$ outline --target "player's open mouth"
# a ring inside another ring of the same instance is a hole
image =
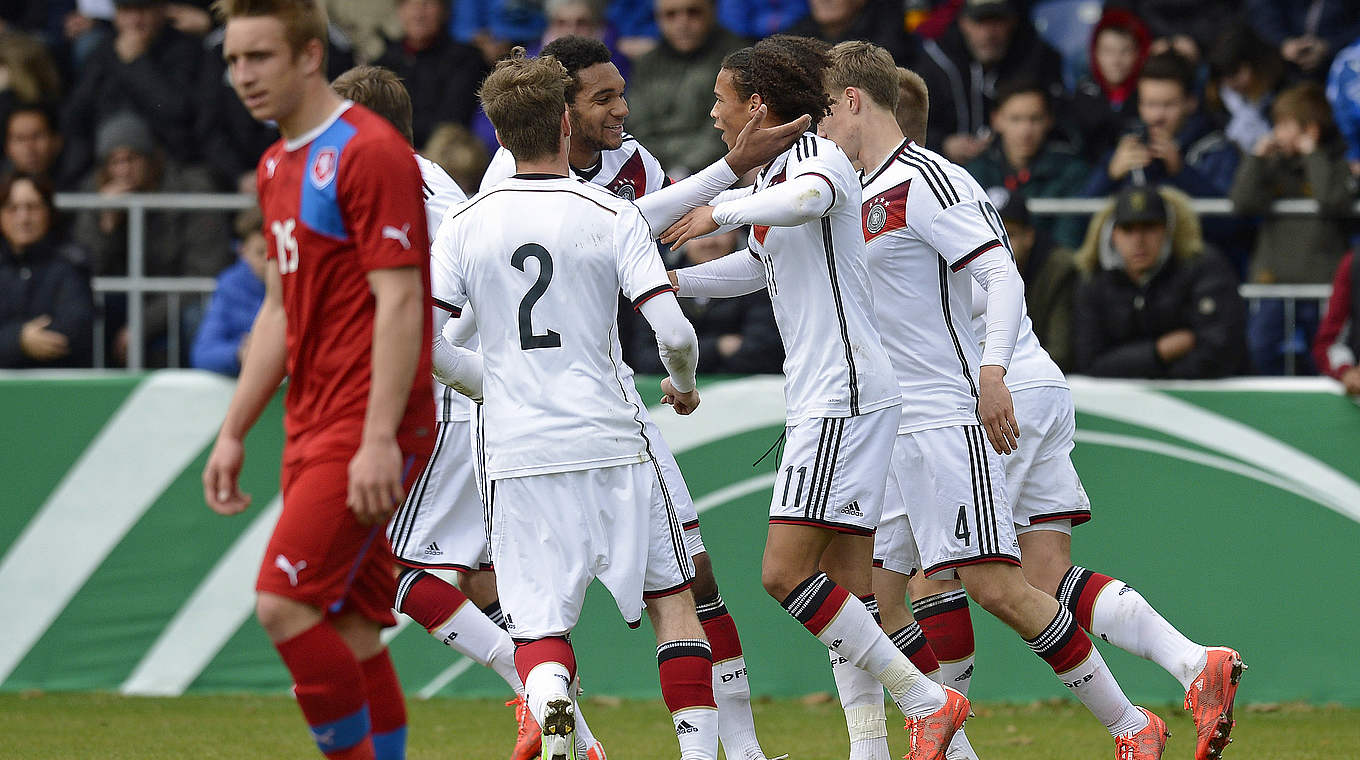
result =
[[[621,123],[617,125],[607,125],[603,128],[607,131],[617,133],[621,135],[623,132],[623,124]]]
[[[264,103],[266,97],[265,93],[258,93],[254,94],[249,94],[243,97],[243,103],[247,109],[253,109],[260,106]]]

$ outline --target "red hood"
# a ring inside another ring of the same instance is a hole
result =
[[[1139,17],[1127,10],[1116,8],[1111,8],[1104,11],[1100,20],[1092,31],[1088,49],[1091,76],[1111,101],[1122,103],[1131,94],[1149,54],[1151,35],[1146,25]],[[1114,85],[1105,80],[1097,64],[1095,54],[1096,40],[1102,30],[1111,28],[1125,30],[1133,35],[1138,47],[1138,55],[1129,77],[1122,83]]]

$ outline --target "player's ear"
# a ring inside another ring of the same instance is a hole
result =
[[[305,73],[322,72],[324,68],[325,54],[325,41],[313,38],[307,41],[299,54],[303,59]]]
[[[846,103],[850,113],[857,114],[860,112],[862,104],[859,91],[852,87],[845,87],[842,96]]]
[[[571,129],[569,107],[562,112],[560,127],[561,129],[561,134],[564,139],[570,138],[571,134]]]
[[[497,142],[499,146],[503,147],[505,146],[504,142],[501,137],[498,130],[493,130],[494,134]]]
[[[764,102],[762,96],[757,93],[752,93],[748,99],[748,113],[753,114]]]

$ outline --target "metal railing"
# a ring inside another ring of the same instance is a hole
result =
[[[127,212],[127,276],[93,278],[92,285],[98,304],[110,293],[126,293],[128,298],[128,334],[127,369],[135,371],[145,368],[144,311],[143,297],[148,294],[167,294],[171,314],[168,321],[167,352],[171,366],[178,366],[182,337],[180,321],[181,298],[188,293],[205,297],[215,290],[215,279],[205,277],[150,277],[143,274],[145,267],[146,217],[147,211],[236,211],[251,208],[257,203],[254,195],[219,193],[186,194],[164,193],[138,193],[113,196],[94,193],[58,193],[55,203],[60,210],[117,210]],[[1325,301],[1330,297],[1331,285],[1269,285],[1247,284],[1240,287],[1243,297],[1249,300],[1280,298],[1285,300],[1286,334],[1292,334],[1297,300]],[[1031,198],[1026,203],[1034,215],[1088,214],[1100,211],[1108,205],[1108,198]],[[1275,201],[1270,210],[1275,215],[1305,215],[1318,213],[1318,204],[1312,199]],[[1229,215],[1234,213],[1229,199],[1191,199],[1191,206],[1199,214],[1208,216]],[[103,367],[105,327],[102,309],[97,315],[94,330],[96,367]],[[1351,208],[1352,215],[1360,216],[1360,201]]]

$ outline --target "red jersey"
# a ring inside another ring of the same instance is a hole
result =
[[[292,456],[310,456],[316,445],[357,447],[361,437],[371,380],[371,351],[376,305],[365,275],[376,268],[420,267],[424,284],[427,316],[419,362],[399,432],[424,435],[434,427],[430,344],[429,243],[420,172],[408,143],[382,118],[360,106],[348,103],[317,128],[293,140],[279,140],[264,153],[257,168],[257,186],[269,256],[282,273],[282,299],[287,318],[287,368],[290,379],[286,399],[285,429]]]

